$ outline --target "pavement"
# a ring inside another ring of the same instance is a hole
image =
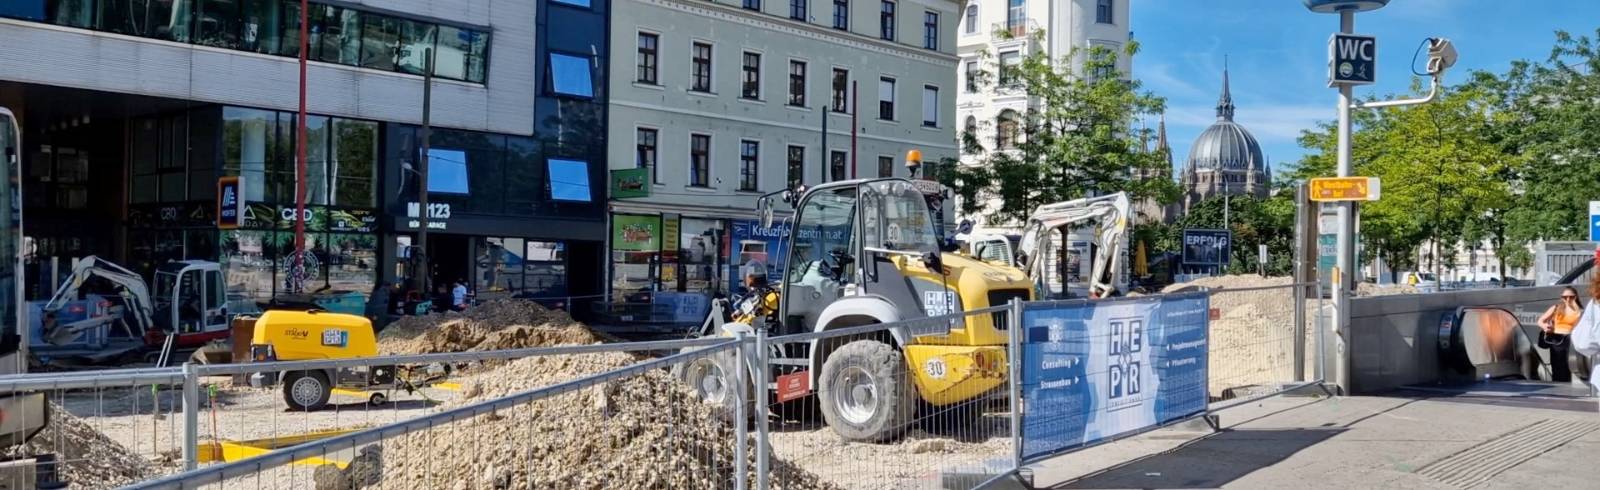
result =
[[[1378,396],[1328,397],[1318,389],[1314,395],[1280,396],[1219,411],[1221,431],[1214,432],[1203,423],[1181,425],[1050,459],[1030,467],[1035,489],[1201,488],[1272,488],[1276,489],[1363,488],[1447,489],[1466,488],[1600,488],[1600,405],[1593,398],[1526,394],[1534,391],[1499,388],[1490,390],[1454,389],[1405,389]]]

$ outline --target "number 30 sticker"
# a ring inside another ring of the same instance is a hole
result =
[[[947,365],[942,359],[936,358],[927,360],[924,364],[924,369],[926,374],[930,377],[936,379],[942,379],[946,377],[947,373]]]

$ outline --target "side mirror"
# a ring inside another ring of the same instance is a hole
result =
[[[956,230],[956,234],[966,234],[970,233],[974,227],[973,221],[969,219],[965,219],[960,222]]]
[[[769,228],[772,226],[773,212],[770,199],[766,197],[758,198],[757,205],[757,211],[760,221],[761,228]]]

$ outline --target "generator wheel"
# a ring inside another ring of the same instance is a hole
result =
[[[388,399],[386,395],[381,392],[373,393],[369,398],[369,403],[374,406],[381,406],[387,403]]]
[[[736,385],[738,364],[736,356],[730,351],[699,358],[680,364],[674,365],[671,369],[673,376],[689,387],[697,397],[706,403],[714,405],[726,410],[726,415],[731,417],[735,411],[737,400]],[[763,405],[755,403],[753,399],[747,401],[746,414],[750,420],[755,420],[756,412]],[[691,347],[680,352],[687,352],[699,349]],[[750,385],[746,383],[746,393],[750,393]]]
[[[883,342],[872,340],[861,340],[847,344],[832,352],[823,365],[818,392],[823,415],[829,426],[846,440],[865,442],[881,442],[895,439],[903,435],[914,415],[916,391],[910,380],[903,353]]]
[[[330,397],[332,387],[325,373],[318,371],[293,371],[286,374],[283,386],[283,393],[286,404],[292,409],[298,411],[310,411],[319,409],[325,406]]]

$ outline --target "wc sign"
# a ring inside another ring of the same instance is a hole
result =
[[[1329,53],[1329,87],[1342,85],[1367,85],[1375,82],[1376,41],[1375,36],[1355,34],[1335,33],[1330,38],[1328,47]]]

